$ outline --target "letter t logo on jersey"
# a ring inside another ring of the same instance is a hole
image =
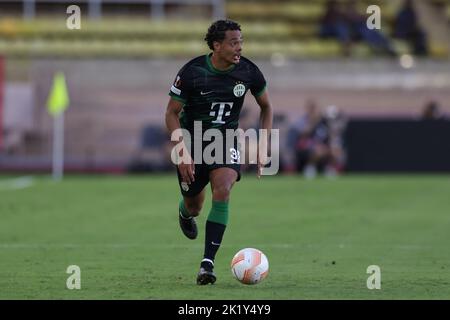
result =
[[[224,116],[230,116],[231,111],[224,112],[227,107],[231,110],[233,106],[233,102],[226,102],[222,103],[216,102],[218,103],[212,103],[211,110],[214,110],[217,105],[219,106],[216,119],[212,121],[212,123],[221,124],[225,124],[225,121],[221,118]],[[216,116],[216,111],[211,111],[210,114],[210,116]]]

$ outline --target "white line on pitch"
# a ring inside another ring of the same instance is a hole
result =
[[[34,178],[31,176],[24,176],[19,178],[9,179],[4,181],[0,181],[0,190],[17,190],[24,189],[30,187],[34,184]]]

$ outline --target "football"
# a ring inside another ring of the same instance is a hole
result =
[[[269,265],[268,260],[265,254],[261,251],[257,249],[251,248],[245,248],[236,253],[232,260],[231,265],[231,269],[232,273],[237,280],[244,284],[250,285],[259,283],[267,277],[269,270]]]

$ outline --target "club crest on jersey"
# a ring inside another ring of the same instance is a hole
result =
[[[245,93],[246,89],[244,85],[240,83],[235,85],[233,91],[235,96],[238,97],[242,97]]]
[[[181,187],[186,193],[189,189],[189,185],[185,182],[181,182]]]

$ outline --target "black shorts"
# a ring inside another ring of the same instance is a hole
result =
[[[195,164],[195,173],[194,175],[195,181],[190,184],[183,182],[182,178],[179,171],[177,166],[177,173],[180,190],[182,195],[188,197],[193,197],[201,193],[204,188],[209,182],[209,178],[210,172],[216,169],[225,167],[230,168],[236,171],[238,175],[237,181],[239,181],[241,177],[240,170],[240,149],[238,144],[235,140],[234,144],[234,148],[229,148],[231,149],[227,150],[225,145],[223,154],[224,158],[221,163],[216,163],[206,164],[208,163]]]

